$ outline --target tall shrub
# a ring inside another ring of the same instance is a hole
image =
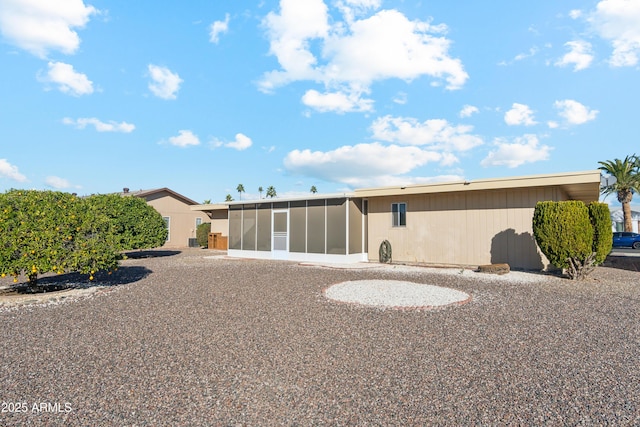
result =
[[[592,246],[592,250],[595,254],[594,264],[598,265],[603,263],[610,252],[612,248],[612,239],[613,235],[610,212],[608,204],[597,202],[593,202],[588,205],[591,222],[594,232],[594,237]]]
[[[533,230],[536,241],[541,250],[553,265],[566,270],[568,275],[573,279],[582,279],[590,270],[584,268],[593,264],[593,250],[594,232],[589,215],[589,210],[582,201],[570,201],[554,202],[546,201],[538,202],[535,208],[533,218]]]
[[[208,223],[202,223],[197,227],[196,231],[196,235],[197,243],[202,247],[208,247],[208,237],[211,230],[211,223],[206,222]]]
[[[104,195],[94,195],[87,198],[89,204],[96,210],[106,215],[111,220],[111,232],[115,235],[119,250],[125,250],[148,249],[162,246],[166,242],[167,234],[166,225],[160,213],[143,199],[131,196],[123,196],[116,194],[106,194]]]

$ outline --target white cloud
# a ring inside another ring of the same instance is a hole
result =
[[[245,150],[252,146],[252,140],[248,137],[241,133],[235,135],[235,140],[224,144],[225,147],[231,148],[235,149],[239,151]]]
[[[555,121],[548,121],[547,124],[549,128],[554,129],[558,128],[559,126],[559,124]]]
[[[43,76],[39,74],[38,78],[41,82],[48,83],[52,83],[58,85],[59,90],[64,93],[75,96],[87,95],[94,92],[93,83],[85,74],[76,72],[72,65],[60,62],[48,62],[48,73]]]
[[[357,16],[378,8],[381,2],[362,0],[337,2],[337,10],[342,13],[342,20],[333,14],[330,21],[328,6],[322,0],[281,0],[279,13],[270,12],[263,22],[268,31],[270,42],[270,53],[276,57],[281,69],[265,73],[260,83],[260,89],[266,92],[295,81],[309,81],[323,84],[328,94],[343,93],[347,99],[359,99],[361,93],[369,93],[372,82],[394,78],[410,81],[423,76],[433,77],[437,82],[444,81],[448,89],[460,89],[468,78],[460,60],[449,56],[450,40],[441,35],[447,30],[445,25],[431,25],[429,21],[411,21],[404,15],[396,10],[382,10],[361,19]]]
[[[241,133],[235,134],[235,140],[230,142],[226,142],[217,138],[213,138],[210,142],[210,146],[215,149],[215,148],[224,147],[235,149],[239,151],[242,151],[247,149],[253,145],[252,140],[248,137]],[[269,148],[261,147],[269,153],[276,149],[273,146]]]
[[[100,12],[92,6],[86,6],[82,0],[53,1],[49,0],[2,0],[0,4],[0,30],[5,38],[13,44],[41,58],[45,58],[50,50],[56,50],[66,54],[72,54],[76,52],[80,43],[80,39],[74,28],[83,28],[89,20],[92,15]]]
[[[579,125],[595,119],[598,113],[598,110],[592,110],[577,101],[568,99],[566,100],[556,101],[553,106],[560,111],[557,113],[570,125]]]
[[[464,105],[462,110],[459,112],[459,116],[462,118],[470,117],[474,114],[479,112],[479,110],[477,107],[470,105]]]
[[[360,16],[365,14],[371,10],[376,10],[380,8],[381,4],[381,0],[346,0],[342,1],[338,0],[335,4],[342,14],[347,22],[353,22],[356,16]]]
[[[583,14],[583,12],[582,11],[578,9],[574,9],[569,12],[569,16],[573,19],[577,19],[581,17]]]
[[[294,150],[288,153],[284,160],[284,166],[289,172],[308,176],[332,182],[339,182],[354,186],[370,185],[374,183],[384,182],[389,183],[393,182],[394,177],[405,182],[410,178],[400,177],[413,170],[430,162],[441,162],[445,156],[434,151],[425,150],[414,146],[409,147],[405,146],[392,145],[386,146],[376,142],[369,144],[359,144],[352,146],[343,146],[331,151]]]
[[[535,56],[538,52],[539,50],[538,48],[534,46],[534,47],[530,48],[528,52],[526,53],[521,53],[516,55],[513,59],[514,60],[506,61],[504,60],[499,62],[498,65],[503,66],[511,65],[516,62],[519,61]]]
[[[303,104],[312,108],[320,112],[329,112],[331,111],[339,113],[352,112],[373,111],[373,100],[360,98],[360,94],[352,93],[335,92],[322,94],[317,91],[312,89],[307,91],[302,98]]]
[[[474,127],[467,125],[453,125],[443,119],[433,119],[420,122],[414,118],[394,117],[388,115],[375,120],[371,127],[373,137],[383,141],[408,145],[426,145],[431,149],[447,151],[466,151],[483,143],[481,138],[470,133]]]
[[[435,34],[442,33],[446,27],[440,26],[433,26],[427,22],[411,21],[404,15],[395,10],[383,10],[366,19],[355,21],[350,27],[350,33],[345,35],[339,34],[333,35],[325,41],[323,53],[332,58],[324,72],[325,77],[332,81],[355,83],[356,86],[369,85],[372,81],[393,78],[409,80],[425,75],[446,80],[448,89],[458,89],[463,86],[468,77],[459,60],[451,58],[448,53],[451,41]]]
[[[135,125],[124,122],[118,123],[114,121],[110,121],[106,123],[96,118],[79,118],[75,120],[70,118],[64,118],[63,123],[67,125],[72,125],[79,129],[84,129],[88,125],[94,126],[95,130],[99,132],[115,132],[130,133],[135,129]]]
[[[8,162],[7,159],[0,159],[0,177],[8,178],[15,181],[22,182],[26,182],[27,180],[26,176],[20,173],[18,167]]]
[[[638,64],[640,49],[640,2],[633,0],[603,0],[598,3],[594,12],[592,12],[588,20],[599,35],[603,38],[610,41],[613,47],[613,51],[609,61],[611,65],[616,67],[627,66],[633,66]]]
[[[534,119],[533,112],[527,105],[516,103],[514,103],[511,109],[505,113],[504,119],[507,124],[512,126],[515,125],[522,125],[529,126],[537,124]]]
[[[561,66],[574,65],[574,72],[588,68],[591,64],[594,58],[592,50],[591,44],[585,41],[579,40],[566,42],[565,45],[570,50],[560,59],[554,64],[557,66]]]
[[[210,42],[217,44],[219,40],[220,35],[226,33],[228,30],[228,26],[230,19],[229,13],[226,13],[224,21],[215,21],[211,24],[210,29]]]
[[[377,9],[379,8],[381,4],[381,0],[344,0],[344,3],[352,7],[355,7],[361,9]]]
[[[200,145],[200,141],[198,137],[189,130],[180,130],[178,136],[170,137],[168,141],[171,145],[182,147],[195,146]]]
[[[407,102],[408,96],[406,92],[400,92],[393,98],[393,102],[400,105],[405,105]]]
[[[65,189],[71,187],[71,183],[66,179],[60,177],[54,176],[48,176],[45,180],[46,185],[53,188],[58,189]]]
[[[498,139],[493,143],[497,148],[493,150],[481,161],[481,165],[485,167],[492,166],[506,166],[510,168],[514,168],[526,163],[531,163],[548,159],[552,148],[548,146],[539,144],[538,138],[534,135],[529,134],[515,139],[515,142],[511,143]]]
[[[147,66],[151,81],[148,86],[152,93],[158,97],[164,99],[176,99],[180,86],[183,81],[177,73],[173,73],[166,67],[151,64]]]
[[[521,53],[517,55],[514,57],[514,61],[520,61],[525,59],[531,57],[535,56],[538,52],[538,48],[537,47],[533,47],[526,53]]]
[[[279,86],[298,80],[315,80],[321,78],[321,74],[312,68],[318,62],[309,49],[309,40],[326,37],[329,30],[327,7],[322,0],[310,0],[306,1],[292,0],[281,0],[280,4],[281,8],[280,15],[270,11],[263,23],[267,28],[270,41],[270,53],[276,56],[283,70],[270,72],[265,75],[260,85],[262,91],[269,91]]]

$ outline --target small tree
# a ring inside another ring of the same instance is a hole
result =
[[[47,191],[26,190],[10,190],[0,196],[0,272],[2,276],[13,275],[16,283],[20,274],[27,275],[30,288],[36,290],[38,275],[50,272],[58,273],[77,272],[90,275],[91,281],[96,271],[115,269],[118,264],[117,242],[110,219],[86,200],[67,193]]]
[[[196,235],[197,243],[202,247],[208,247],[208,237],[211,230],[211,223],[207,222],[199,224],[196,230]]]
[[[229,194],[227,194],[225,200],[227,202],[229,202],[234,201],[233,197]]]
[[[273,198],[277,196],[276,190],[274,186],[269,186],[267,189],[266,196],[270,198]]]
[[[581,280],[589,274],[596,266],[602,262],[610,250],[611,244],[611,229],[608,215],[600,204],[587,208],[582,201],[569,201],[555,202],[547,201],[537,203],[533,217],[533,230],[536,241],[541,250],[552,264],[565,270],[571,279]],[[607,223],[609,228],[609,235],[604,229]],[[610,243],[607,251],[606,242],[607,238]]]
[[[315,185],[312,185],[310,189],[310,191],[312,194],[316,194],[318,191]]]
[[[238,191],[239,195],[239,200],[242,200],[242,193],[246,191],[245,190],[243,184],[238,184],[237,188],[235,189]]]
[[[261,185],[258,189],[259,193],[259,197],[261,200],[262,196],[263,188]]]

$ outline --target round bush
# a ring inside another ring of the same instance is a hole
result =
[[[583,261],[593,253],[594,231],[587,206],[582,201],[570,201],[554,202],[538,202],[535,208],[533,218],[533,230],[536,241],[542,252],[553,265],[564,269],[569,268],[571,264],[570,259]]]

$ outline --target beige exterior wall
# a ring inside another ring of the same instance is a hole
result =
[[[391,243],[393,262],[417,262],[474,266],[493,263],[507,263],[514,269],[542,269],[547,267],[548,262],[538,249],[532,233],[532,220],[534,207],[538,201],[549,200],[559,201],[568,199],[566,193],[558,187],[534,187],[530,188],[387,196],[369,198],[368,232],[369,236],[369,260],[378,261],[378,249],[382,241],[386,239]],[[407,203],[406,227],[392,227],[391,203]]]
[[[222,233],[223,236],[228,236],[228,210],[217,210],[211,212],[212,218],[207,218],[206,221],[211,223],[211,232],[215,232]],[[203,212],[198,212],[206,218],[207,214]]]
[[[181,200],[175,198],[169,192],[161,191],[145,197],[148,204],[152,206],[164,217],[170,217],[170,230],[169,240],[161,247],[166,248],[183,248],[189,246],[189,238],[196,238],[196,219],[201,218],[202,222],[212,222],[205,212],[193,211],[190,209],[190,205]]]

